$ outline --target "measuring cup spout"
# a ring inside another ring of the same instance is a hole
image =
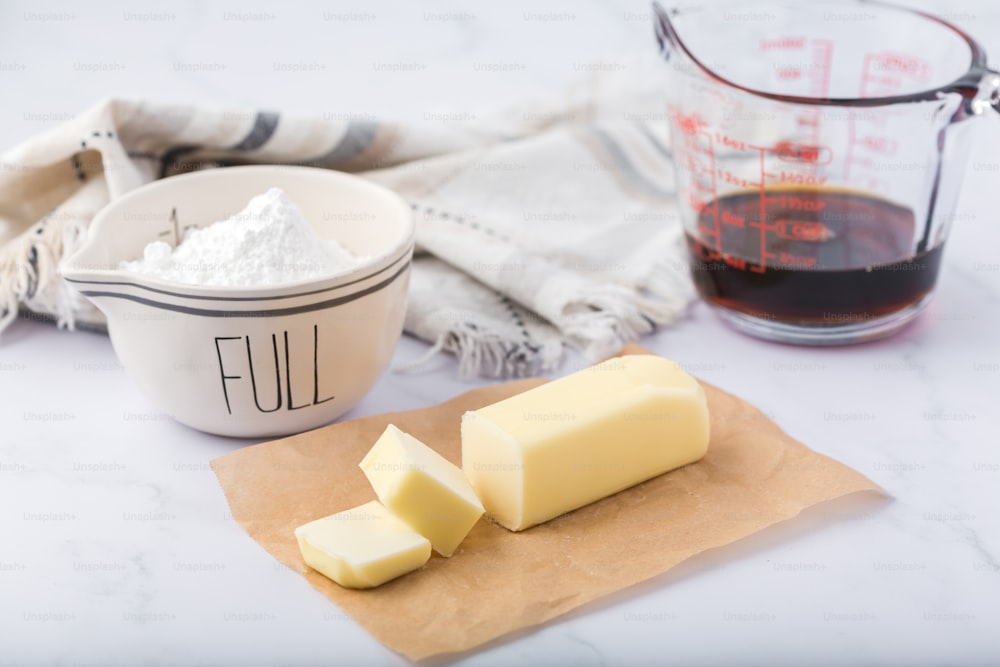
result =
[[[678,49],[680,43],[676,31],[670,18],[670,13],[658,2],[653,2],[654,26],[656,38],[659,50],[664,59],[669,61],[673,52]]]

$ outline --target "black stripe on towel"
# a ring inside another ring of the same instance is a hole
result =
[[[163,178],[167,176],[172,168],[178,171],[186,171],[180,167],[182,166],[179,160],[182,156],[194,153],[202,147],[196,144],[190,145],[182,145],[172,148],[163,154],[160,158],[160,167],[159,178]]]
[[[318,165],[336,165],[347,161],[364,151],[374,140],[378,133],[379,127],[377,123],[366,121],[351,121],[342,139],[331,151],[315,160]]]
[[[273,135],[277,127],[280,117],[278,113],[261,111],[256,114],[253,126],[247,135],[238,143],[232,146],[230,150],[237,151],[249,151],[257,149],[267,142]]]

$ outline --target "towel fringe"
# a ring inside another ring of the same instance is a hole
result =
[[[56,208],[0,248],[0,334],[14,319],[18,313],[33,313],[56,323],[59,328],[75,329],[78,323],[90,329],[103,329],[106,321],[102,313],[61,278],[60,265],[82,245],[86,238],[89,224],[106,200],[104,178],[94,177]],[[94,190],[102,194],[98,198],[93,197]]]
[[[58,267],[61,259],[73,251],[85,228],[83,223],[60,219],[46,218],[31,227],[0,250],[0,333],[8,326],[18,314],[20,306],[30,311],[52,317],[60,328],[73,328],[75,321],[75,313],[83,307],[82,300],[66,285],[62,283]]]
[[[524,377],[552,371],[559,365],[562,353],[562,345],[558,340],[536,346],[518,338],[502,336],[494,331],[486,331],[469,322],[459,322],[440,334],[431,348],[417,359],[397,366],[397,372],[409,372],[417,370],[442,351],[453,353],[458,359],[460,376],[465,379],[481,376],[495,378]]]
[[[568,340],[588,361],[596,362],[618,353],[626,343],[635,341],[672,321],[683,312],[687,304],[687,300],[667,300],[647,298],[637,294],[632,290],[616,285],[604,285],[590,290],[570,301],[565,309],[565,316],[558,324],[560,330]]]

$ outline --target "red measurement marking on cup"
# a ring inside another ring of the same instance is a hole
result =
[[[811,43],[813,54],[813,66],[810,70],[811,74],[810,91],[811,96],[824,98],[828,96],[831,70],[833,47],[832,39],[812,39]]]
[[[890,52],[875,54],[868,54],[866,58],[869,71],[874,70],[874,74],[883,74],[887,76],[900,76],[918,79],[923,81],[927,80],[931,67],[929,63],[920,57],[909,54]]]
[[[847,138],[844,163],[844,179],[858,185],[863,185],[876,192],[884,191],[885,183],[865,172],[875,169],[879,160],[896,154],[899,146],[896,141],[883,135],[887,118],[885,111],[873,107],[863,109],[851,110],[847,120]],[[899,95],[909,89],[925,85],[932,73],[932,65],[926,60],[916,55],[891,51],[865,53],[862,67],[858,95],[862,98],[867,98]]]
[[[817,186],[826,184],[829,178],[806,173],[794,172],[782,170],[774,174],[769,174],[776,183],[784,185],[810,185]]]
[[[692,136],[700,134],[708,123],[696,113],[688,114],[681,114],[677,109],[672,109],[671,114],[675,119],[677,126],[685,135]]]
[[[699,181],[693,181],[693,188],[698,195],[705,195],[706,199],[713,197],[715,195],[716,189],[713,184],[709,184]]]
[[[857,139],[857,144],[872,152],[890,155],[896,152],[898,145],[896,141],[884,136],[873,136],[869,135]]]
[[[778,219],[775,224],[775,233],[780,238],[797,241],[816,242],[823,242],[832,239],[835,235],[831,229],[821,222],[817,221],[786,219]]]
[[[722,255],[722,249],[721,223],[720,214],[720,206],[718,200],[718,190],[716,178],[716,165],[714,144],[711,137],[708,137],[709,145],[711,152],[711,188],[712,204],[711,209],[714,222],[714,229],[712,235],[715,241],[715,249],[717,254]]]
[[[769,203],[775,203],[780,207],[788,210],[799,211],[817,212],[823,210],[826,205],[826,201],[818,200],[813,198],[784,193],[777,196],[767,198]]]
[[[717,180],[719,176],[715,158],[715,145],[720,140],[707,131],[707,122],[696,113],[684,113],[672,104],[668,109],[668,114],[673,125],[680,132],[681,140],[675,150],[687,168],[690,175],[683,200],[690,208],[699,214],[698,228],[704,237],[714,239],[714,256],[708,259],[716,260],[721,257],[721,223],[719,210]],[[708,218],[712,221],[710,226],[705,224]]]
[[[806,44],[806,37],[794,37],[788,36],[775,39],[762,39],[759,44],[759,50],[763,52],[781,50],[793,50],[802,49]]]
[[[742,216],[738,216],[727,210],[723,210],[721,218],[721,223],[743,228],[745,225],[745,218]]]
[[[783,250],[778,256],[778,261],[783,268],[794,268],[798,269],[811,268],[815,267],[817,263],[817,258],[815,257],[796,255]]]
[[[746,142],[735,138],[720,132],[716,132],[715,137],[716,141],[721,147],[732,148],[742,151],[748,150]]]
[[[812,109],[807,112],[801,112],[796,118],[797,125],[801,128],[807,129],[815,133],[818,129],[820,125],[820,118],[819,113]]]
[[[929,62],[915,55],[895,52],[866,53],[863,61],[859,94],[863,98],[875,97],[898,94],[902,86],[908,81],[924,82],[929,78],[932,68]]]
[[[759,217],[757,222],[751,221],[748,225],[759,229],[760,241],[759,266],[749,265],[749,271],[756,273],[762,273],[766,271],[769,259],[773,259],[775,255],[766,251],[767,232],[773,229],[773,225],[767,225],[766,209],[768,204],[774,198],[766,196],[765,179],[765,154],[768,150],[762,148],[759,152],[761,178],[759,186]]]
[[[814,98],[827,98],[829,93],[833,48],[833,42],[829,39],[812,39],[811,43],[812,51],[812,66],[810,70],[809,95]],[[810,130],[808,138],[814,147],[822,151],[819,147],[821,127],[821,111],[819,107],[809,106],[801,113],[805,116],[799,119],[799,123]],[[827,146],[825,160],[821,154],[817,155],[817,159],[810,162],[808,168],[814,182],[819,182],[818,171],[819,164],[828,164],[832,159],[832,150]]]
[[[725,184],[738,186],[742,188],[749,188],[756,187],[757,181],[748,179],[720,166],[718,175],[721,182]]]
[[[729,254],[722,254],[721,259],[727,264],[741,270],[745,270],[749,267],[747,261],[733,256]],[[751,270],[754,270],[751,265]]]
[[[772,150],[778,159],[786,162],[799,163],[808,163],[820,165],[827,164],[832,161],[832,150],[826,146],[801,144],[790,142],[779,142]]]
[[[694,210],[699,211],[703,209],[707,205],[707,200],[703,199],[699,197],[693,193],[689,193],[687,198],[687,202],[690,208]]]

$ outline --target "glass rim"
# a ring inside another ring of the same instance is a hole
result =
[[[965,42],[969,49],[970,61],[968,69],[961,75],[948,83],[908,94],[867,97],[825,97],[793,95],[769,92],[737,83],[719,74],[705,65],[692,53],[673,27],[671,12],[675,15],[684,10],[704,10],[710,8],[705,5],[673,6],[666,10],[658,0],[654,0],[653,5],[655,34],[662,54],[667,53],[665,42],[679,49],[703,73],[714,81],[753,96],[791,104],[855,108],[873,107],[939,100],[941,93],[957,93],[972,100],[977,97],[981,81],[993,71],[987,66],[985,49],[967,33],[947,20],[924,11],[875,0],[834,1],[826,0],[810,3],[810,8],[823,4],[846,6],[868,6],[879,9],[905,13],[931,21],[949,30]],[[730,3],[747,12],[752,6],[742,3]],[[753,3],[759,5],[777,3]]]

